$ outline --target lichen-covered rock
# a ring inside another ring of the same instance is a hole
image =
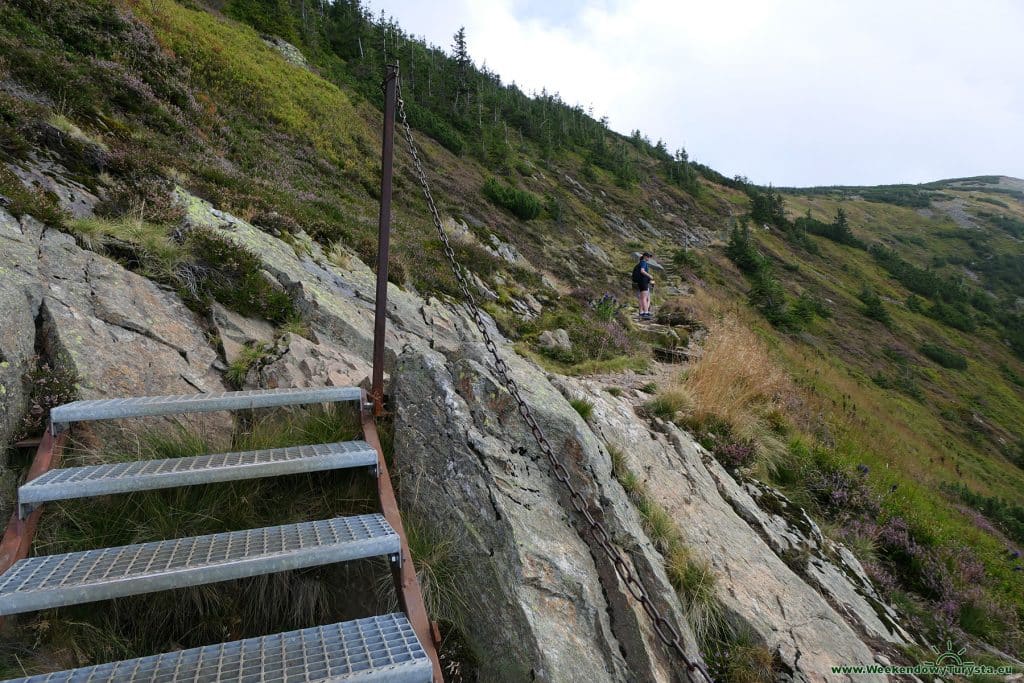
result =
[[[5,520],[10,512],[14,494],[13,475],[8,468],[8,446],[16,434],[26,410],[29,396],[23,379],[33,366],[36,337],[35,321],[42,297],[42,285],[39,279],[37,257],[39,236],[43,226],[30,220],[20,222],[7,212],[0,208],[0,252],[3,256],[0,266],[0,340],[0,514]]]
[[[351,257],[345,268],[333,264],[318,244],[302,231],[292,237],[296,246],[289,245],[243,220],[214,208],[207,202],[178,189],[176,193],[178,201],[186,211],[186,225],[191,229],[208,230],[250,252],[259,259],[272,282],[286,289],[302,314],[320,337],[348,353],[368,360],[372,357],[375,286],[375,274],[357,259]],[[422,343],[455,349],[462,332],[443,320],[450,315],[434,300],[425,302],[419,297],[389,283],[387,312],[389,319],[386,338],[385,366],[390,369],[398,350],[411,343]]]
[[[538,344],[542,347],[548,349],[567,351],[572,351],[572,342],[566,330],[562,329],[544,330],[538,337]]]
[[[234,312],[215,302],[211,305],[210,319],[219,337],[224,353],[227,363],[233,363],[240,357],[244,348],[258,343],[269,344],[274,342],[276,333],[272,325],[266,321],[246,317]]]
[[[482,344],[465,344],[461,355],[449,357],[424,349],[409,350],[400,357],[392,385],[395,402],[395,461],[405,508],[411,516],[454,531],[456,551],[468,566],[461,585],[485,610],[469,609],[464,616],[475,649],[494,653],[481,672],[485,681],[666,681],[689,680],[679,662],[658,644],[647,617],[626,593],[613,568],[588,533],[582,535],[564,489],[531,438],[512,399],[487,369]],[[571,406],[536,368],[513,356],[506,357],[540,425],[570,471],[571,478],[631,561],[631,568],[648,589],[655,604],[681,632],[689,657],[700,657],[656,551],[643,532],[636,511],[610,475],[611,458]]]
[[[558,383],[566,393],[584,397],[594,405],[589,423],[607,443],[621,450],[629,470],[637,475],[652,497],[678,522],[690,547],[712,566],[716,580],[716,595],[728,612],[743,620],[775,653],[793,681],[845,681],[851,678],[831,673],[831,666],[852,663],[872,664],[876,657],[863,638],[902,644],[905,634],[893,624],[882,623],[871,605],[876,596],[858,593],[861,582],[843,583],[842,574],[824,552],[810,562],[821,567],[810,572],[821,579],[808,582],[784,561],[787,546],[773,547],[770,530],[779,522],[773,514],[758,507],[740,485],[690,436],[670,423],[660,423],[660,432],[653,432],[637,417],[629,397],[613,398],[591,382],[562,379]],[[785,528],[793,548],[809,553],[820,537],[812,527],[802,530],[787,524]],[[841,614],[830,603],[841,605]],[[824,595],[815,588],[828,588]]]
[[[286,60],[296,66],[308,68],[308,63],[305,57],[302,53],[296,46],[280,37],[271,35],[262,35],[262,39],[267,46],[272,48],[279,52]]]
[[[41,333],[49,354],[77,374],[79,398],[90,399],[223,391],[227,390],[215,366],[218,357],[206,339],[200,318],[184,306],[177,296],[162,289],[149,280],[131,272],[106,257],[79,248],[71,236],[51,230],[44,233],[38,243],[39,273],[44,286],[41,308]],[[80,431],[92,430],[105,445],[119,440],[129,448],[135,440],[124,435],[134,435],[147,424],[161,423],[165,420],[146,420],[118,425],[97,422]],[[211,414],[189,418],[167,418],[172,422],[186,421],[212,434],[230,435],[232,421],[228,415]]]
[[[860,632],[870,638],[896,645],[906,645],[914,639],[900,626],[896,612],[885,603],[872,585],[863,567],[848,549],[826,537],[804,511],[791,503],[780,493],[761,483],[752,481],[740,485],[716,462],[705,458],[709,472],[716,480],[720,492],[740,516],[761,536],[777,555],[814,587]]]
[[[267,358],[253,367],[246,380],[247,386],[254,388],[275,388],[329,386],[360,386],[370,376],[371,365],[361,358],[329,344],[318,343],[288,332],[278,342]]]

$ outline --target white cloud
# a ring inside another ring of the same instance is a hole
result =
[[[613,128],[625,132],[637,128],[674,146],[685,145],[692,156],[727,174],[742,173],[759,182],[787,185],[917,182],[952,176],[998,173],[1024,175],[1024,5],[1013,0],[938,3],[922,0],[864,0],[854,3],[831,0],[730,0],[706,1],[628,0],[565,4],[511,0],[424,2],[408,0],[373,0],[407,30],[447,47],[456,28],[465,24],[472,57],[528,91],[546,87],[571,102],[594,106],[595,115],[609,114]]]

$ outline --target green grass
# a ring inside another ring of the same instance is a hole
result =
[[[257,365],[268,356],[270,349],[264,342],[258,342],[253,345],[245,346],[238,357],[229,366],[225,374],[226,380],[237,389],[242,389],[250,369]]]
[[[176,287],[184,299],[195,307],[205,308],[212,299],[244,315],[260,317],[309,334],[287,293],[271,285],[262,274],[262,264],[256,256],[212,232],[193,230],[182,240],[172,239],[173,226],[153,224],[136,215],[117,219],[99,218],[78,219],[67,222],[66,227],[87,248],[97,251],[106,251],[123,261],[126,266],[155,281]]]
[[[129,249],[137,262],[137,269],[142,275],[162,283],[175,283],[181,275],[181,268],[191,261],[191,256],[186,248],[171,239],[172,226],[155,224],[145,221],[139,216],[128,216],[120,219],[98,218],[75,219],[66,222],[65,226],[85,248],[99,252],[110,251],[116,253]]]
[[[296,312],[289,316],[279,327],[280,332],[289,333],[308,338],[311,333],[311,328],[309,322],[305,320]]]
[[[667,421],[674,421],[681,412],[687,411],[693,408],[693,400],[689,395],[678,389],[662,391],[658,396],[647,403],[645,407],[649,414]]]
[[[589,420],[594,408],[594,403],[584,398],[573,398],[568,401],[572,407],[581,417],[585,421]]]
[[[359,145],[370,143],[363,136],[358,114],[349,97],[335,85],[307,70],[287,62],[272,48],[263,43],[256,31],[240,25],[227,23],[200,9],[192,9],[167,0],[155,0],[138,6],[137,11],[151,19],[159,37],[178,58],[190,66],[193,77],[207,94],[219,97],[246,112],[262,125],[275,128],[310,143],[324,158],[372,178],[372,159],[356,153]]]
[[[461,630],[466,629],[466,618],[472,606],[461,584],[468,569],[458,551],[457,532],[452,528],[429,527],[420,521],[410,520],[405,522],[405,530],[427,612],[432,620],[442,622]],[[399,611],[391,576],[382,574],[377,585],[378,594],[388,602],[390,611]]]

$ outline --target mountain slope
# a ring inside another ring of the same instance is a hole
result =
[[[1024,201],[1019,180],[992,176],[895,187],[768,189],[724,177],[637,134],[627,138],[547,92],[533,99],[464,61],[413,40],[391,21],[371,21],[353,1],[319,6],[233,0],[224,3],[23,1],[0,6],[0,193],[13,214],[35,216],[175,292],[204,317],[214,301],[280,325],[296,324],[306,310],[293,295],[282,300],[255,273],[220,269],[217,259],[233,253],[220,242],[198,242],[182,229],[187,217],[173,190],[177,185],[306,253],[308,233],[334,262],[373,262],[377,209],[380,69],[388,59],[401,59],[407,108],[461,261],[473,273],[488,311],[523,356],[558,374],[594,374],[600,387],[656,390],[638,418],[676,422],[692,432],[738,477],[767,479],[816,516],[829,534],[855,548],[879,587],[913,616],[912,629],[923,643],[952,638],[987,653],[987,644],[1020,654],[1024,583],[1019,557],[1024,469],[1024,402],[1020,297],[1024,297]],[[426,299],[458,296],[402,144],[397,147],[393,283]],[[695,378],[715,368],[699,357],[706,326],[705,359],[726,351],[745,332],[768,349],[755,361],[739,355],[751,375],[783,374],[789,377],[730,412],[699,391]],[[653,249],[664,266],[654,295],[663,326],[641,330],[625,307],[633,251]],[[652,362],[651,347],[683,347],[695,362],[688,370]],[[300,55],[259,34],[276,33],[299,44]],[[809,560],[794,548],[783,560],[803,572]],[[542,340],[563,328],[569,347],[554,348]],[[753,230],[734,229],[751,213]],[[899,655],[910,661],[920,654],[909,647]]]

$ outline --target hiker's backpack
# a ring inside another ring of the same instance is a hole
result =
[[[632,281],[635,288],[639,288],[643,285],[645,280],[642,274],[643,271],[640,263],[637,263],[632,272]]]

